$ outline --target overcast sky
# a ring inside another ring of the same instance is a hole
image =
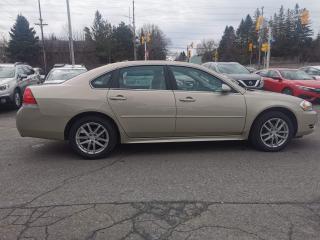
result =
[[[311,19],[313,28],[316,34],[320,31],[320,0],[209,0],[135,0],[136,10],[136,25],[139,27],[146,23],[153,23],[159,26],[171,41],[171,49],[178,50],[184,48],[192,42],[196,43],[203,39],[212,39],[219,41],[226,25],[238,26],[241,19],[245,17],[248,13],[252,15],[255,9],[264,5],[265,16],[269,17],[283,5],[286,8],[293,8],[296,2],[301,8],[305,7],[310,10]],[[74,32],[80,32],[86,26],[90,26],[93,20],[94,14],[97,9],[102,13],[103,17],[113,24],[118,24],[121,20],[129,24],[129,6],[132,10],[132,0],[70,0],[71,15],[73,28]],[[26,16],[32,26],[37,22],[39,17],[37,0],[0,0],[0,33],[8,36],[8,32],[13,24],[17,14],[21,13]],[[66,4],[66,0],[41,0],[43,16],[44,21],[49,24],[45,28],[45,35],[53,33],[57,36],[65,35],[67,21]],[[39,27],[35,26],[36,31],[39,35]]]

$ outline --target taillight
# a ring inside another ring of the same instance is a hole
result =
[[[37,103],[35,98],[34,97],[30,88],[26,88],[24,92],[23,99],[23,104],[34,105],[38,104]]]

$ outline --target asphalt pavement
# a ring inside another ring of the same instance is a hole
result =
[[[87,161],[72,153],[67,143],[47,140],[20,137],[15,126],[15,111],[0,108],[0,239],[45,239],[49,240],[92,239],[108,239],[145,240],[166,239],[175,240],[238,239],[249,240],[258,239],[269,240],[320,239],[320,130],[301,139],[295,139],[283,152],[275,153],[259,152],[253,149],[245,142],[214,142],[122,145],[107,159]]]

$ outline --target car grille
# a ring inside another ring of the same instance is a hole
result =
[[[241,83],[239,84],[242,85],[244,87],[252,88],[253,87],[258,87],[260,81],[258,80],[237,80]]]

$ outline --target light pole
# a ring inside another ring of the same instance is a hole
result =
[[[68,21],[69,37],[69,43],[70,53],[70,57],[72,65],[75,65],[74,50],[72,34],[71,18],[70,15],[69,0],[66,0],[67,7]]]
[[[39,16],[39,23],[34,24],[40,26],[41,33],[42,49],[43,55],[44,71],[46,75],[47,72],[47,66],[46,57],[45,46],[43,30],[43,26],[47,25],[48,24],[44,24],[43,21],[42,17],[41,8],[40,0],[38,0]]]

